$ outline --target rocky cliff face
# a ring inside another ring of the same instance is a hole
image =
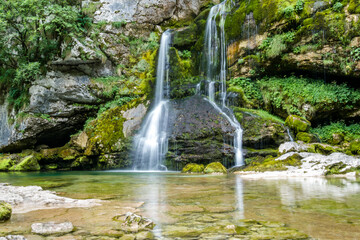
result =
[[[230,143],[234,137],[235,129],[222,114],[217,111],[210,103],[199,95],[175,101],[172,101],[172,108],[169,115],[170,116],[169,123],[170,127],[169,144],[169,152],[167,158],[167,165],[173,169],[182,169],[188,163],[209,163],[216,160],[221,162],[228,167],[234,165],[234,155],[233,148]]]

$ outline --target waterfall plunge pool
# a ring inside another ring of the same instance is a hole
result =
[[[157,225],[154,230],[156,238],[173,239],[174,229],[179,229],[183,232],[182,239],[192,238],[197,234],[196,239],[214,226],[235,224],[242,219],[254,219],[258,221],[271,221],[283,223],[287,226],[303,232],[316,239],[360,239],[360,179],[322,178],[254,179],[244,179],[237,175],[220,176],[206,175],[188,175],[172,172],[97,172],[10,173],[0,173],[0,182],[20,186],[38,185],[56,192],[58,195],[78,199],[88,199],[92,198],[104,200],[101,206],[82,208],[39,210],[26,213],[13,214],[11,221],[0,225],[0,233],[24,233],[30,239],[39,239],[28,233],[31,223],[53,221],[71,221],[77,229],[71,236],[94,234],[98,231],[109,231],[119,224],[112,219],[115,215],[130,211],[136,212],[153,220]]]

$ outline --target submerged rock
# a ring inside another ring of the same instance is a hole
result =
[[[215,162],[208,164],[204,170],[205,173],[208,174],[218,173],[225,174],[227,173],[227,169],[219,162]]]
[[[5,202],[0,201],[0,223],[3,222],[4,222],[10,219],[10,217],[11,219],[12,209],[11,205]]]
[[[192,163],[188,164],[182,169],[182,173],[203,173],[205,168],[203,164],[199,164]]]
[[[90,207],[94,206],[99,205],[99,201],[92,199],[83,200],[79,200],[57,196],[53,192],[49,191],[44,191],[41,187],[33,186],[21,187],[0,183],[0,201],[4,201],[11,204],[13,207],[13,213],[23,213],[40,209],[62,208],[83,207]]]
[[[27,240],[24,236],[18,235],[7,235],[9,236],[1,237],[0,236],[0,240]]]
[[[49,222],[47,223],[36,223],[32,224],[31,229],[32,233],[38,234],[41,235],[51,235],[56,234],[56,235],[60,234],[60,235],[72,232],[74,230],[74,226],[73,225],[71,222],[57,223],[53,222]]]
[[[128,212],[125,216],[125,220],[123,224],[122,225],[122,230],[126,231],[127,232],[134,232],[147,231],[151,230],[155,227],[155,223],[150,219],[136,214],[134,213]]]

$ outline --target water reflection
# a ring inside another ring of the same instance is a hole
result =
[[[236,215],[237,219],[243,219],[245,218],[244,213],[245,213],[244,204],[244,191],[243,180],[240,176],[236,176],[235,181],[235,194],[237,202],[237,208]]]
[[[295,206],[297,201],[301,201],[313,199],[332,199],[335,201],[345,201],[346,196],[350,196],[355,194],[360,193],[360,184],[355,181],[347,179],[337,179],[315,178],[290,178],[285,181],[279,181],[278,186],[282,204],[286,206]]]
[[[146,216],[153,220],[154,222],[158,223],[162,220],[160,214],[164,211],[166,211],[166,208],[163,208],[166,201],[166,179],[165,175],[161,174],[150,174],[142,177],[142,183],[135,191],[135,196],[139,196],[139,197],[144,203],[143,209],[145,212]],[[160,225],[157,225],[154,230],[155,237],[160,238],[162,237],[162,233]]]

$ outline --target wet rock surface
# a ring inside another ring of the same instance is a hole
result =
[[[74,227],[72,223],[70,222],[58,223],[52,222],[48,222],[46,223],[35,223],[31,225],[31,232],[36,234],[43,235],[52,235],[57,234],[55,235],[60,235],[72,232],[74,229]]]
[[[84,200],[79,200],[63,197],[58,196],[54,193],[50,191],[45,191],[40,187],[36,186],[20,187],[9,185],[4,183],[0,183],[0,200],[8,203],[13,206],[13,213],[23,213],[40,209],[62,208],[81,207],[90,207],[99,205],[99,201],[94,199]]]
[[[200,96],[194,96],[181,100],[173,101],[169,116],[170,116],[169,123],[170,128],[169,141],[169,151],[167,159],[171,168],[176,168],[177,164],[180,170],[188,163],[199,163],[206,164],[215,161],[222,160],[225,166],[230,165],[234,158],[233,147],[229,144],[225,143],[232,141],[235,130],[224,116],[220,113],[206,100]]]

